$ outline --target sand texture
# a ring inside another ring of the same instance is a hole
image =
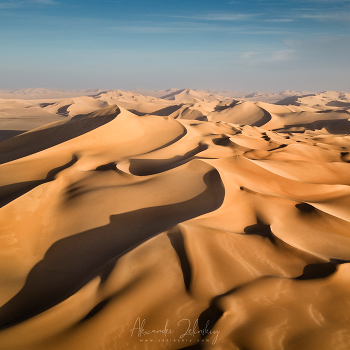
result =
[[[350,346],[350,137],[350,94],[333,92],[294,95],[289,91],[272,104],[276,94],[262,101],[219,96],[217,92],[170,89],[151,96],[144,92],[98,91],[95,95],[30,99],[0,99],[0,293],[0,350],[112,350],[151,349],[276,350],[348,350]]]

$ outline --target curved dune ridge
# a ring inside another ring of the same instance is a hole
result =
[[[66,119],[56,121],[0,142],[0,350],[23,350],[192,349],[239,350],[350,349],[350,144],[348,110],[337,108],[331,111],[317,110],[307,107],[244,101],[217,101],[193,99],[192,91],[183,90],[168,96],[191,95],[191,100],[173,104],[151,97],[148,107],[140,95],[107,92],[91,97],[62,100],[35,107],[56,113],[64,106],[67,113]],[[111,103],[122,97],[125,101],[119,105]]]

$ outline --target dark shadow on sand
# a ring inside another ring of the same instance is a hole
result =
[[[153,112],[148,114],[151,114],[149,115],[164,116],[168,116],[180,109],[183,105],[184,104],[181,104],[177,105],[172,105],[161,109]]]
[[[98,115],[99,111],[88,114],[79,119],[72,119],[62,124],[55,125],[44,129],[35,130],[29,133],[19,135],[15,138],[9,139],[0,143],[0,164],[4,163],[33,154],[56,145],[77,137],[89,132],[111,121],[120,113],[120,109],[116,106],[108,107],[110,109],[109,113]]]
[[[252,225],[248,226],[244,229],[245,234],[250,235],[259,235],[263,237],[268,238],[271,242],[275,244],[276,242],[276,237],[272,232],[270,226],[265,224],[257,218],[257,224]]]
[[[301,124],[285,125],[283,128],[273,129],[274,132],[286,132],[299,133],[303,133],[307,130],[320,130],[324,128],[330,133],[338,135],[345,134],[350,134],[350,121],[347,119],[324,119],[322,120],[317,120],[309,123]],[[350,113],[349,116],[350,119]]]
[[[257,121],[252,124],[251,125],[251,126],[260,127],[264,125],[270,121],[272,117],[271,118],[271,114],[267,111],[265,109],[261,108],[264,114],[262,118],[261,119]]]
[[[0,130],[0,142],[2,142],[9,139],[21,134],[25,132],[26,132],[26,130],[22,131],[18,130]]]
[[[0,308],[0,329],[6,328],[28,319],[56,305],[74,294],[87,283],[95,277],[102,274],[107,278],[111,270],[110,261],[116,259],[148,239],[175,226],[179,223],[212,211],[220,207],[223,201],[225,191],[219,173],[215,170],[211,170],[204,175],[203,179],[207,187],[202,193],[189,200],[175,204],[146,208],[126,213],[111,216],[109,225],[95,228],[75,235],[64,238],[54,243],[47,251],[43,259],[34,266],[28,275],[24,287],[10,300]]]
[[[171,158],[167,159],[130,159],[130,165],[129,170],[131,174],[139,176],[144,176],[151,175],[163,172],[171,169],[186,163],[193,159],[194,156],[208,148],[208,145],[204,144],[197,145],[197,147],[181,156],[175,156]]]
[[[58,173],[68,168],[77,162],[78,158],[74,155],[71,161],[64,165],[53,169],[49,171],[45,179],[43,180],[30,181],[17,183],[12,184],[0,187],[0,208],[6,205],[16,199],[40,185],[47,182],[53,181]]]
[[[181,269],[183,274],[184,283],[187,291],[189,291],[191,283],[192,277],[192,271],[189,259],[188,258],[185,245],[184,238],[181,231],[180,231],[178,227],[173,228],[175,229],[169,231],[168,236],[169,239],[173,247],[179,258],[180,262]]]

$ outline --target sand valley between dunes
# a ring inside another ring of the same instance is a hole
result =
[[[86,96],[57,96],[40,91],[29,96],[19,94],[0,96],[0,350],[104,350],[161,349],[266,350],[350,350],[350,94],[344,92],[261,94],[245,96],[220,96],[218,92],[170,89],[157,94],[153,92],[96,91]]]

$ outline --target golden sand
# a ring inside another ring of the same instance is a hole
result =
[[[160,98],[116,91],[90,96],[49,100],[0,100],[0,122],[4,141],[0,142],[0,350],[18,350],[192,349],[235,350],[345,350],[350,348],[350,138],[350,112],[335,93],[295,98],[290,105],[235,100],[184,90],[177,94]],[[28,132],[10,138],[15,130]]]

